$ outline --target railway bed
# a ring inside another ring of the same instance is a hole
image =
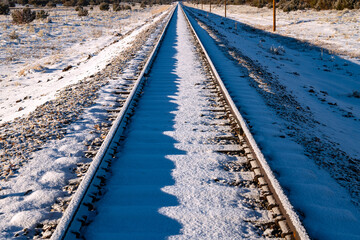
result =
[[[111,113],[118,114],[108,135],[96,155],[90,167],[51,239],[72,239],[76,238],[97,239],[159,239],[171,236],[196,239],[230,239],[267,237],[272,238],[299,239],[309,238],[252,136],[247,125],[233,102],[216,69],[197,35],[181,5],[177,5],[171,12],[163,33],[138,78],[131,83],[132,91],[126,92],[127,98],[120,102],[119,109]],[[123,95],[122,90],[115,90]]]

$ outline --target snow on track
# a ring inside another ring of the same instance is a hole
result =
[[[54,229],[43,230],[42,226],[50,225],[55,226],[62,214],[61,209],[54,208],[54,203],[67,202],[71,192],[66,193],[70,181],[79,183],[81,176],[75,170],[77,166],[90,163],[91,159],[84,157],[84,151],[89,149],[84,145],[89,145],[96,138],[100,138],[103,131],[104,122],[108,127],[111,123],[105,119],[111,115],[106,111],[116,107],[115,99],[124,97],[115,94],[113,89],[119,89],[132,82],[125,79],[136,77],[139,69],[153,47],[154,42],[161,31],[164,20],[157,25],[145,28],[138,32],[137,39],[133,44],[138,44],[140,49],[133,47],[134,58],[125,62],[127,66],[123,68],[121,74],[116,70],[111,68],[97,74],[109,82],[97,92],[98,97],[93,105],[85,109],[79,118],[71,124],[64,127],[66,134],[64,138],[57,140],[49,140],[43,145],[41,150],[32,153],[31,158],[14,174],[6,181],[1,182],[0,209],[0,239],[12,239],[15,235],[19,239],[27,239],[33,236],[41,238],[39,231],[44,230],[44,234],[49,236]],[[111,64],[123,64],[114,60]],[[145,30],[148,35],[147,39],[144,34]]]
[[[246,239],[260,237],[253,225],[246,220],[267,221],[266,213],[246,208],[239,194],[254,194],[255,190],[234,188],[224,184],[218,184],[214,180],[228,177],[231,173],[226,172],[220,168],[220,163],[226,160],[226,156],[214,152],[214,146],[205,144],[208,138],[215,137],[222,130],[231,128],[223,126],[213,126],[208,123],[213,120],[202,117],[202,113],[211,106],[206,97],[210,90],[204,90],[202,84],[206,79],[196,54],[186,22],[181,12],[177,10],[170,25],[153,67],[146,87],[128,129],[124,145],[112,167],[113,174],[107,185],[108,191],[100,202],[97,209],[98,214],[85,233],[86,239],[159,239],[167,237],[174,239]]]

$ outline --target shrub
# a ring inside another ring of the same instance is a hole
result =
[[[306,4],[303,2],[299,0],[292,0],[288,1],[282,0],[279,3],[279,8],[280,8],[285,12],[295,11],[298,10],[302,10],[306,8]]]
[[[315,8],[319,10],[327,10],[332,8],[332,0],[318,0],[316,5]]]
[[[335,4],[334,3],[334,7],[338,10],[342,10],[346,8],[351,9],[353,9],[355,6],[354,2],[351,0],[337,0]]]
[[[13,40],[18,39],[19,39],[19,37],[15,30],[9,34],[9,38]]]
[[[77,3],[78,6],[88,6],[89,5],[89,1],[87,0],[78,0]]]
[[[354,90],[350,96],[350,97],[359,98],[360,98],[360,91],[358,91]]]
[[[142,2],[140,6],[141,8],[145,8],[146,6],[145,2]]]
[[[356,2],[354,5],[355,10],[356,9],[360,9],[360,2]]]
[[[78,16],[88,16],[88,10],[86,9],[80,8],[78,11]]]
[[[36,6],[45,6],[48,2],[48,0],[29,0],[28,3],[33,5]]]
[[[46,7],[51,8],[55,8],[56,7],[56,3],[55,3],[51,1],[49,1],[46,5]]]
[[[275,55],[283,55],[285,54],[285,50],[284,47],[280,46],[276,47],[275,46],[271,46],[270,48],[270,52]]]
[[[251,6],[256,6],[254,7],[262,8],[266,6],[267,5],[267,1],[265,0],[252,0],[250,3]]]
[[[4,3],[8,5],[10,6],[8,7],[15,7],[16,6],[16,2],[13,0],[8,0],[4,1],[1,1]]]
[[[17,3],[21,5],[25,5],[28,4],[28,0],[17,0]]]
[[[103,11],[108,11],[109,9],[109,4],[104,2],[103,2],[99,5],[99,9]]]
[[[113,11],[120,11],[121,9],[120,8],[120,4],[118,3],[114,3],[113,6]]]
[[[50,15],[48,13],[43,10],[36,12],[36,19],[45,19]]]
[[[4,3],[0,2],[0,15],[8,15],[10,11],[10,9],[9,5]]]
[[[68,0],[70,1],[66,1],[62,4],[67,7],[72,7],[76,5],[76,1],[72,0]]]
[[[13,12],[12,13],[12,18],[14,23],[18,24],[29,23],[33,21],[36,17],[36,13],[32,11],[28,8],[24,8],[21,12],[21,10],[16,10]]]

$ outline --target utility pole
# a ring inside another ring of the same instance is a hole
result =
[[[273,30],[275,33],[276,29],[276,0],[273,0]]]
[[[211,12],[211,0],[210,1],[210,14]]]
[[[201,0],[201,8],[203,11],[203,0]]]

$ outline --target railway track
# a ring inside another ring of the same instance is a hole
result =
[[[273,174],[251,134],[244,120],[235,105],[182,7],[178,5],[172,12],[159,40],[138,78],[127,80],[132,81],[132,89],[122,104],[119,114],[85,176],[51,239],[72,239],[76,238],[97,239],[102,238],[159,239],[182,233],[189,238],[201,238],[229,239],[263,237],[293,239],[308,239],[307,234]],[[220,233],[211,232],[215,229],[221,229]],[[185,230],[181,230],[180,222]]]

